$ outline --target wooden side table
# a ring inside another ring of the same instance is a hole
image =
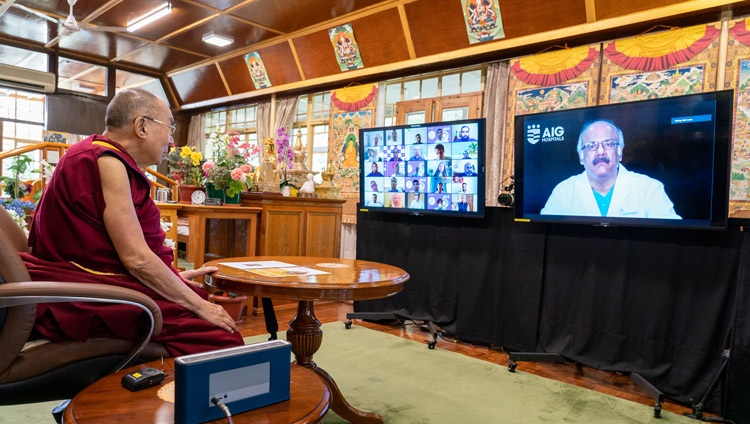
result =
[[[174,404],[161,399],[157,394],[160,388],[174,380],[174,360],[170,358],[136,366],[115,373],[99,380],[85,389],[73,398],[63,414],[65,424],[75,423],[79,424],[113,422],[174,424]],[[232,414],[233,423],[315,423],[320,421],[329,409],[331,402],[331,393],[327,386],[316,373],[302,366],[291,364],[291,383],[289,400],[238,414]],[[132,393],[121,386],[121,379],[123,375],[143,367],[151,367],[165,370],[166,378],[160,385]],[[211,422],[218,423],[226,423],[226,419],[221,419]]]
[[[387,297],[400,292],[410,277],[406,271],[391,265],[368,261],[306,256],[265,256],[236,258],[211,261],[206,264],[220,268],[211,277],[211,282],[216,288],[260,297],[292,299],[297,301],[297,312],[287,332],[287,340],[291,343],[296,363],[314,371],[321,377],[332,392],[332,411],[349,422],[383,424],[382,416],[376,413],[361,411],[349,404],[332,377],[324,370],[318,367],[313,360],[313,355],[320,348],[323,338],[321,324],[314,314],[314,302],[324,300],[363,300]],[[252,269],[253,264],[259,262],[281,262],[314,270],[310,274],[300,271],[286,272],[282,269]],[[246,263],[238,266],[232,266],[232,262]]]

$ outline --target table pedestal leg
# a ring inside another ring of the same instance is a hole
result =
[[[320,327],[321,325],[314,314],[313,302],[300,300],[298,304],[297,314],[290,323],[290,327],[287,331],[287,339],[292,345],[292,351],[295,356],[295,362],[299,365],[309,368],[316,372],[328,385],[332,395],[332,409],[336,414],[350,422],[357,423],[384,423],[380,414],[364,412],[352,407],[346,400],[332,377],[325,371],[318,367],[313,360],[313,355],[319,348],[322,342],[323,333]]]

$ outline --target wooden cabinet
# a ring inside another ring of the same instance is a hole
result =
[[[257,254],[261,256],[305,256],[340,257],[342,212],[344,200],[289,197],[274,195],[243,193],[241,197],[241,206],[262,208],[258,241]]]

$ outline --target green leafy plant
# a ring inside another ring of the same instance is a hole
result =
[[[21,154],[14,157],[11,165],[7,168],[12,174],[12,176],[0,176],[0,184],[2,184],[3,190],[11,199],[16,199],[24,197],[31,193],[32,189],[32,185],[21,181],[20,178],[27,170],[32,161],[31,157]],[[38,170],[34,170],[35,172],[39,172]]]

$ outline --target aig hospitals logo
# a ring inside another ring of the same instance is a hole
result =
[[[564,141],[564,129],[562,126],[550,127],[546,127],[542,128],[540,124],[531,124],[526,127],[526,140],[532,145],[541,141],[542,142]]]
[[[539,142],[541,138],[540,124],[529,124],[526,129],[526,138],[529,143],[533,145]]]

